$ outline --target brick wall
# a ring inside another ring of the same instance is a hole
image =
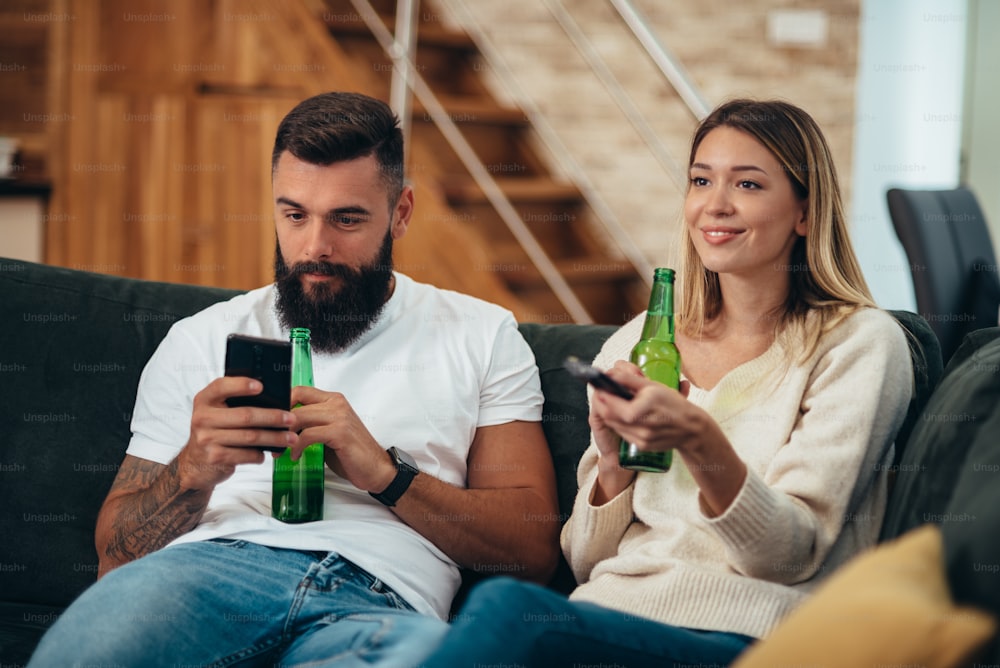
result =
[[[680,219],[688,149],[695,119],[642,50],[607,0],[562,0],[563,6],[607,63],[671,155],[669,160],[657,159],[568,38],[549,8],[550,0],[506,0],[497,3],[478,0],[439,0],[447,13],[473,34],[479,28],[495,46],[523,92],[549,121],[619,218],[625,229],[655,265],[671,261],[672,238]],[[809,110],[823,129],[834,153],[848,206],[851,162],[860,0],[746,0],[737,4],[724,0],[637,0],[633,3],[647,18],[659,40],[676,55],[710,107],[735,96],[780,97]],[[768,15],[776,10],[821,9],[826,21],[825,43],[819,47],[789,47],[771,42],[768,37]],[[486,63],[482,69],[488,74],[496,70]],[[497,95],[506,95],[496,82]]]

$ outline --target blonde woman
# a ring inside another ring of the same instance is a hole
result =
[[[821,578],[876,541],[884,511],[893,440],[905,416],[913,385],[911,360],[905,332],[889,314],[875,307],[851,247],[834,165],[822,132],[806,112],[786,102],[737,100],[722,105],[699,125],[691,147],[678,292],[677,344],[683,361],[680,393],[644,378],[638,368],[623,361],[640,334],[642,315],[624,326],[608,340],[594,362],[636,393],[631,402],[597,390],[591,397],[592,442],[578,466],[579,493],[560,543],[579,584],[568,600],[543,588],[498,578],[475,589],[444,641],[424,666],[460,666],[480,664],[666,666],[727,664],[798,605]],[[648,450],[675,450],[674,466],[667,474],[638,473],[619,467],[617,457],[620,436]]]

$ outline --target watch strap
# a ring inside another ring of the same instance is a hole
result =
[[[398,450],[394,446],[387,451],[396,466],[397,472],[395,477],[386,489],[379,493],[369,492],[370,495],[384,505],[392,508],[409,487],[419,470],[402,459]]]

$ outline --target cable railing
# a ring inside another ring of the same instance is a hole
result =
[[[419,0],[398,0],[395,29],[396,41],[399,46],[400,52],[411,63],[416,60],[417,46],[417,27],[419,20],[418,10]],[[390,90],[390,105],[397,114],[400,122],[405,147],[410,145],[410,130],[412,126],[412,96],[409,90],[407,73],[405,68],[394,68]],[[398,56],[389,53],[395,63]]]
[[[592,318],[557,268],[460,131],[418,71],[406,48],[385,27],[368,0],[350,0],[353,6],[387,55],[394,62],[394,69],[401,72],[408,88],[418,99],[431,119],[448,142],[485,196],[516,239],[553,293],[573,320],[578,323],[593,323]],[[412,34],[403,40],[413,42]],[[415,0],[400,0],[407,3]]]
[[[652,279],[651,265],[587,175],[528,95],[524,93],[499,50],[467,6],[467,0],[436,0],[463,24],[469,28],[468,32],[509,96],[524,110],[540,138],[561,168],[578,187],[604,229],[625,256],[643,276],[647,283]],[[644,142],[650,152],[680,192],[687,188],[686,167],[676,159],[642,113],[591,41],[559,0],[544,0],[544,5]],[[651,29],[649,22],[630,0],[609,0],[632,35],[697,122],[710,113],[710,107],[680,62]]]
[[[503,87],[529,120],[534,130],[569,180],[575,184],[610,238],[647,284],[651,286],[653,266],[622,225],[618,217],[557,133],[545,115],[540,112],[537,105],[523,90],[492,41],[463,3],[452,0],[437,0],[455,16],[459,16],[462,23],[476,28],[470,34],[480,52],[484,56]]]
[[[399,116],[405,140],[410,138],[412,95],[417,97],[430,119],[437,127],[561,304],[576,322],[592,322],[590,315],[437,98],[423,79],[415,65],[419,0],[397,0],[395,36],[386,28],[368,0],[351,0],[352,4],[393,64],[390,103]],[[436,0],[450,13],[471,29],[467,31],[500,83],[531,123],[533,129],[561,170],[579,190],[606,234],[648,285],[653,267],[625,229],[612,209],[537,106],[522,89],[497,48],[462,0]],[[559,0],[544,0],[543,4],[562,29],[671,180],[682,191],[687,188],[686,170],[673,156],[591,42]],[[663,44],[649,27],[649,22],[630,0],[609,0],[633,36],[695,119],[699,121],[710,112],[709,106],[679,61]]]
[[[684,169],[667,148],[592,43],[566,9],[560,0],[544,0],[544,4],[610,95],[645,143],[652,154],[678,189],[683,190],[686,184]]]
[[[678,58],[676,58],[650,29],[649,22],[630,0],[609,0],[653,62],[678,94],[697,121],[703,120],[710,112],[711,108],[691,79]]]

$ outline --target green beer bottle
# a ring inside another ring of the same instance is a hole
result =
[[[675,344],[673,298],[674,270],[666,268],[656,268],[647,313],[640,339],[631,351],[630,361],[638,366],[648,378],[678,390],[681,364],[679,352]],[[623,439],[620,445],[619,460],[621,467],[633,470],[655,472],[667,472],[672,464],[672,451],[653,452],[640,450],[635,444],[628,443]]]
[[[306,447],[298,461],[292,461],[289,448],[274,461],[272,495],[272,516],[284,522],[297,523],[321,520],[323,516],[324,486],[324,444],[315,443]],[[305,328],[292,328],[291,333],[292,353],[291,386],[313,386],[313,377],[310,342],[310,330]]]

